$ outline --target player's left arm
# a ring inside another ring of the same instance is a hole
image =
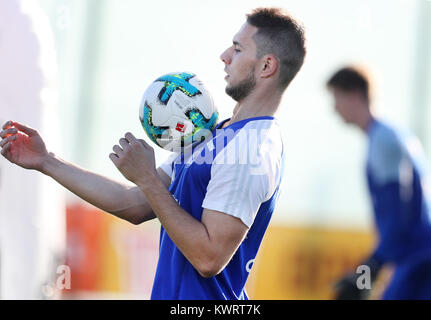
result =
[[[389,259],[399,246],[399,242],[403,240],[404,229],[408,227],[401,218],[408,216],[409,201],[402,197],[400,178],[400,171],[403,167],[403,152],[400,143],[394,133],[385,129],[379,128],[373,134],[371,142],[371,146],[369,154],[369,172],[374,183],[374,187],[370,191],[379,232],[379,237],[377,245],[369,257],[359,264],[368,266],[371,274],[371,284],[375,281],[382,267]],[[336,298],[340,300],[367,299],[371,291],[368,289],[359,289],[356,282],[361,275],[353,271],[345,275],[335,284]]]
[[[202,215],[201,221],[199,221],[179,206],[165,186],[161,184],[158,178],[154,176],[154,181],[150,184],[142,184],[140,187],[145,194],[153,210],[171,239],[187,259],[195,268],[201,276],[208,278],[216,275],[221,272],[231,259],[243,240],[248,230],[248,228],[240,219],[224,213],[214,210],[204,209]]]
[[[371,150],[370,163],[370,171],[373,177],[375,185],[372,196],[374,200],[374,208],[379,226],[379,243],[372,257],[382,263],[389,259],[392,254],[411,236],[414,231],[415,207],[415,198],[422,192],[418,188],[411,158],[407,154],[399,139],[394,134],[389,131],[381,130],[375,134],[374,144]]]

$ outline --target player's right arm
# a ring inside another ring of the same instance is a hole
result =
[[[52,178],[76,195],[93,205],[120,218],[128,221],[134,224],[138,224],[155,218],[153,211],[143,193],[138,187],[124,184],[103,176],[86,170],[65,161],[47,151],[45,144],[37,131],[33,129],[16,122],[7,121],[4,125],[0,134],[1,139],[0,146],[2,148],[1,153],[6,159],[15,164],[24,168],[38,171]],[[164,184],[169,186],[170,182],[170,178],[160,167],[157,171]]]

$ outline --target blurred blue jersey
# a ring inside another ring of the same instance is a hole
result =
[[[421,266],[431,264],[431,230],[430,211],[431,199],[429,191],[429,178],[426,161],[421,145],[417,138],[408,133],[398,130],[383,122],[373,120],[368,129],[369,144],[367,164],[367,176],[369,188],[375,215],[376,224],[379,237],[379,243],[372,257],[381,263],[392,263],[396,265],[396,270],[392,282],[384,296],[389,299],[400,299],[431,298],[431,270]],[[421,284],[415,279],[419,276]],[[420,269],[423,275],[417,274]]]

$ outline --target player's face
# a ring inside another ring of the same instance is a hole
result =
[[[226,93],[231,96],[234,100],[239,101],[246,97],[254,88],[256,84],[255,67],[258,61],[256,54],[256,45],[253,36],[257,32],[257,28],[246,23],[245,23],[234,37],[232,46],[225,50],[220,57],[225,65],[225,71],[227,74],[225,78],[227,84],[226,89]]]
[[[352,123],[354,119],[355,113],[354,111],[356,98],[354,93],[341,90],[334,88],[332,91],[334,99],[334,104],[335,110],[342,118],[346,123]]]

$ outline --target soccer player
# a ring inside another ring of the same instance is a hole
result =
[[[60,159],[52,153],[48,153],[40,136],[35,130],[15,122],[7,122],[1,134],[3,139],[0,143],[3,156],[24,168],[35,169],[50,176],[80,197],[105,211],[136,224],[155,218],[161,222],[160,246],[159,259],[151,299],[248,299],[244,287],[259,247],[272,215],[279,192],[282,175],[284,151],[279,126],[274,116],[279,107],[283,92],[301,68],[306,53],[303,29],[295,20],[281,9],[271,8],[261,8],[253,11],[233,39],[233,43],[221,56],[226,72],[226,91],[237,103],[231,118],[218,124],[211,137],[193,149],[168,160],[156,170],[153,149],[144,141],[128,133],[114,147],[109,157],[125,178],[134,183],[133,188],[79,168]]]
[[[366,173],[379,239],[377,247],[363,264],[370,268],[372,282],[376,278],[382,265],[389,263],[395,266],[394,275],[384,294],[382,299],[431,299],[431,240],[430,199],[426,162],[420,142],[410,133],[399,129],[374,117],[371,109],[370,82],[366,73],[354,67],[346,67],[335,73],[326,84],[334,96],[336,112],[347,122],[360,128],[368,138],[368,149]],[[356,281],[359,274],[349,274],[338,283],[338,298],[343,299],[367,298],[368,289],[359,290]]]

